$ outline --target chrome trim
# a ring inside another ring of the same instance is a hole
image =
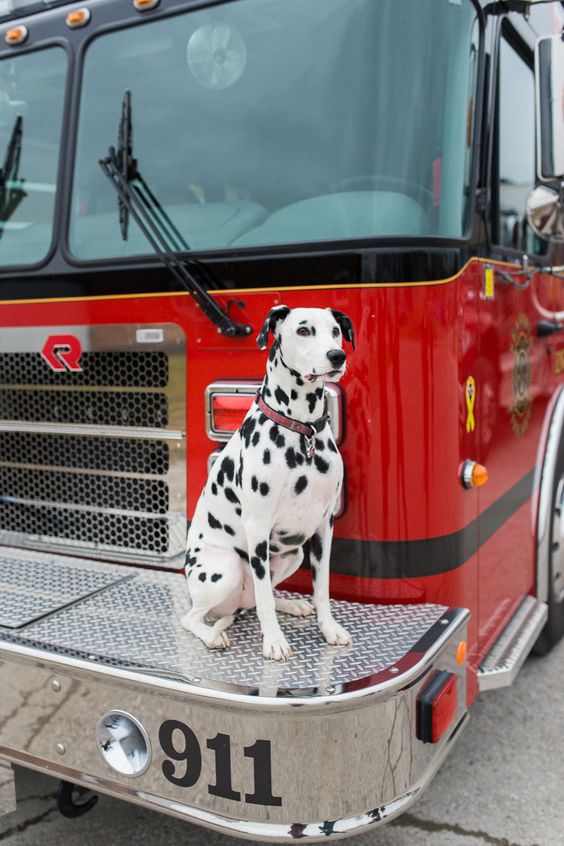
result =
[[[204,393],[205,397],[206,433],[211,440],[219,442],[229,441],[233,433],[225,433],[214,429],[212,423],[212,400],[214,395],[234,395],[239,394],[255,396],[262,383],[262,380],[250,380],[219,380],[207,385]],[[325,392],[330,425],[337,444],[341,443],[344,435],[343,416],[343,393],[340,387],[334,383],[325,383]]]
[[[407,810],[420,796],[427,787],[462,733],[469,720],[469,711],[465,710],[439,749],[422,777],[398,798],[368,812],[335,820],[327,820],[307,823],[297,822],[292,825],[276,823],[247,821],[236,819],[177,802],[125,784],[118,784],[61,765],[57,762],[49,763],[48,772],[57,774],[76,784],[201,826],[221,833],[256,842],[288,843],[300,839],[310,843],[341,839],[372,830],[394,819]],[[47,768],[41,760],[24,752],[9,752],[0,748],[0,752],[9,760],[40,772],[45,772]]]
[[[39,661],[43,666],[47,660],[54,665],[53,673],[63,672],[67,669],[85,672],[91,677],[99,676],[137,683],[149,687],[191,695],[211,701],[243,705],[247,708],[262,709],[266,706],[282,712],[299,708],[331,710],[347,703],[351,706],[359,705],[368,697],[378,700],[392,695],[399,690],[409,686],[427,672],[449,640],[467,621],[470,615],[468,609],[449,609],[425,634],[425,651],[421,653],[416,644],[392,667],[368,677],[356,680],[352,685],[344,684],[330,694],[316,690],[300,691],[282,690],[278,696],[276,688],[268,688],[264,696],[256,687],[247,688],[209,679],[171,678],[164,670],[162,676],[153,668],[130,668],[126,666],[112,666],[95,656],[88,660],[50,651],[47,647],[41,648],[22,645],[7,639],[9,633],[0,633],[0,655],[4,661],[10,656],[17,656],[24,660]]]
[[[120,709],[111,709],[99,719],[96,728],[96,739],[98,750],[104,761],[111,769],[121,775],[133,778],[139,777],[148,770],[153,758],[151,743],[147,732],[142,723],[129,713]],[[139,743],[139,739],[132,741],[132,735],[123,729],[118,733],[113,733],[111,728],[107,724],[108,718],[122,718],[131,724],[138,733],[145,748],[139,754],[139,745],[135,748],[135,742]],[[113,764],[112,747],[114,740],[122,753],[122,756],[129,760],[130,771],[126,771]],[[137,758],[144,753],[142,759],[136,768]]]
[[[0,817],[8,814],[16,810],[15,778],[13,768],[11,763],[5,760],[0,759]]]
[[[560,443],[564,430],[564,388],[561,388],[555,401],[545,441],[541,438],[541,445],[545,442],[543,461],[537,460],[533,490],[538,492],[538,518],[536,534],[537,542],[537,576],[536,597],[543,602],[548,602],[550,588],[549,584],[550,536],[549,530],[552,505],[552,494],[554,485],[556,460]]]
[[[546,604],[528,595],[523,601],[508,623],[490,651],[483,661],[478,671],[478,686],[480,692],[493,689],[510,686],[513,682],[525,660],[529,654],[546,621],[548,614],[548,609]]]
[[[131,427],[116,427],[89,425],[73,425],[57,424],[54,431],[53,424],[45,423],[33,423],[5,420],[0,422],[0,431],[18,431],[42,434],[55,434],[85,436],[89,435],[98,437],[127,438],[158,440],[176,440],[180,441],[186,439],[186,431],[165,429],[160,430],[142,429]]]

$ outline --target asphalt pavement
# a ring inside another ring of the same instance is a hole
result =
[[[355,846],[564,846],[564,641],[547,658],[529,658],[512,687],[481,694],[472,709],[471,719],[453,751],[421,799],[408,812],[390,824],[354,838]],[[18,810],[0,820],[0,840],[8,846],[184,846],[236,846],[242,842],[102,795],[96,807],[82,818],[71,820],[59,816],[54,799],[55,779],[16,767]]]

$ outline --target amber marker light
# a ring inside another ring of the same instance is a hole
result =
[[[488,472],[485,466],[470,460],[468,460],[463,463],[461,470],[461,479],[463,486],[467,489],[480,486],[484,484],[488,481]]]
[[[24,26],[18,26],[12,28],[7,31],[4,37],[5,42],[10,45],[17,45],[23,43],[27,39],[28,35],[28,29]]]
[[[68,27],[73,29],[82,27],[89,23],[91,16],[89,9],[85,8],[79,8],[81,9],[76,9],[69,12],[66,17],[66,22]]]
[[[467,654],[467,643],[464,641],[460,641],[457,646],[455,654],[455,659],[457,664],[461,665],[465,662]]]
[[[134,0],[134,7],[139,11],[144,11],[155,8],[159,4],[160,0]]]

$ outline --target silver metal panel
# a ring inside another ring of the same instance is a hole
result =
[[[127,577],[127,572],[115,567],[91,562],[85,567],[83,562],[67,559],[63,561],[32,553],[21,553],[14,551],[0,554],[0,627],[18,628],[103,589]]]
[[[0,817],[8,814],[16,810],[16,804],[15,781],[14,773],[12,765],[8,762],[0,759]]]
[[[155,563],[177,569],[183,555],[186,538],[186,459],[185,424],[186,363],[184,331],[177,324],[149,325],[118,325],[43,327],[3,329],[0,339],[0,467],[3,483],[0,501],[0,544],[81,554],[121,561]],[[48,337],[61,335],[78,338],[82,350],[79,370],[53,370],[40,353]]]
[[[533,646],[547,619],[548,609],[545,603],[541,602],[533,597],[528,596],[523,601],[484,660],[478,672],[479,691],[481,691],[510,686]]]
[[[217,687],[259,690],[264,695],[282,690],[334,693],[344,684],[371,676],[389,667],[404,656],[419,639],[446,611],[439,605],[398,606],[378,606],[332,601],[334,617],[352,633],[353,643],[350,647],[330,647],[324,642],[314,618],[295,618],[278,614],[283,630],[294,651],[292,659],[285,663],[266,661],[262,658],[260,629],[256,613],[252,611],[240,616],[229,630],[232,646],[224,652],[209,650],[200,640],[182,628],[178,619],[189,609],[190,604],[183,575],[143,573],[29,627],[17,635],[17,642],[112,663],[125,668],[134,667],[166,676],[180,677]]]

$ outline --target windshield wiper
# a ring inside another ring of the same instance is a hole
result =
[[[210,270],[201,262],[191,259],[187,262],[180,259],[176,251],[191,249],[141,175],[133,154],[131,108],[131,92],[126,90],[123,98],[117,150],[111,145],[107,157],[98,162],[118,195],[120,226],[123,240],[128,240],[129,215],[133,218],[152,247],[166,266],[185,289],[190,292],[206,316],[217,326],[220,333],[231,337],[248,335],[252,330],[251,326],[234,322],[200,282],[188,265],[193,265],[204,282],[215,288],[216,284]]]
[[[4,161],[0,171],[0,222],[8,221],[27,194],[22,188],[24,180],[19,178],[19,169],[22,149],[23,127],[23,119],[21,115],[17,115],[6,151]],[[0,239],[5,229],[0,225]]]

